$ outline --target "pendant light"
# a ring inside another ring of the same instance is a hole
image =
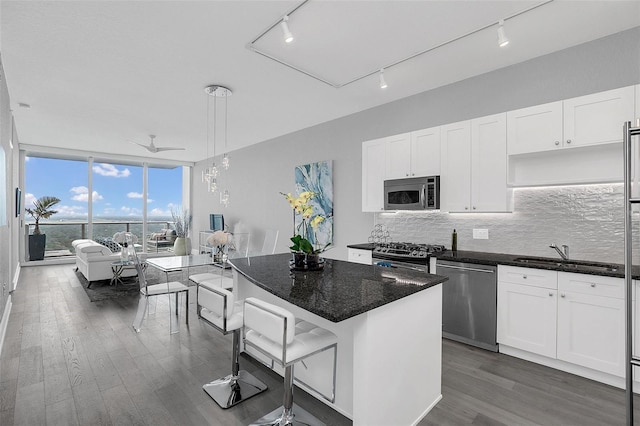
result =
[[[204,89],[208,96],[207,111],[207,158],[209,158],[209,132],[210,102],[213,98],[213,146],[211,158],[212,163],[211,167],[204,169],[202,176],[202,181],[207,184],[207,190],[213,194],[218,191],[218,185],[217,178],[220,172],[215,162],[216,137],[219,121],[217,104],[219,98],[224,100],[224,111],[225,115],[224,120],[224,147],[226,152],[227,146],[227,98],[232,95],[232,91],[228,88],[220,85],[209,85]],[[222,203],[227,206],[229,202],[229,192],[226,190],[220,193]],[[225,152],[222,162],[222,166],[224,170],[228,170],[230,165],[227,153]]]

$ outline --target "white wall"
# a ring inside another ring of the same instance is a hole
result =
[[[195,168],[193,194],[194,230],[208,229],[208,213],[222,212],[229,224],[241,223],[255,232],[253,240],[257,247],[263,242],[260,230],[271,227],[281,230],[278,251],[286,252],[291,231],[291,211],[279,193],[293,191],[293,170],[296,165],[330,159],[334,160],[334,242],[337,247],[327,253],[328,257],[346,259],[346,244],[366,242],[374,223],[374,214],[361,212],[361,145],[363,141],[543,103],[640,83],[640,27],[630,30],[426,92],[274,139],[230,153],[232,168],[219,177],[220,186],[231,191],[231,204],[227,209],[220,206],[218,196],[209,195],[198,179],[205,162],[198,163]]]

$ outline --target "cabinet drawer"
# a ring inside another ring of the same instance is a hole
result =
[[[557,289],[557,271],[544,270],[528,268],[498,265],[498,281],[546,288],[553,289]]]
[[[561,292],[572,292],[592,295],[597,296],[609,297],[623,299],[625,290],[624,279],[620,278],[561,272],[558,272],[558,290]]]
[[[372,251],[368,250],[349,248],[348,251],[348,261],[352,262],[365,264],[370,265],[372,264]]]

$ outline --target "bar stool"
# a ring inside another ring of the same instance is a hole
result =
[[[233,294],[227,290],[219,287],[199,285],[197,289],[197,311],[200,319],[224,334],[233,333],[232,374],[204,385],[203,390],[222,408],[229,408],[267,389],[267,385],[262,382],[245,370],[239,370],[240,334],[240,330],[243,324],[243,318],[242,301],[236,302]]]
[[[296,321],[292,313],[282,308],[255,298],[246,298],[244,305],[244,345],[254,348],[285,368],[283,405],[252,424],[257,425],[324,425],[320,420],[297,405],[293,403],[293,394],[294,364],[310,356],[329,349],[334,348],[334,363],[333,374],[335,383],[337,348],[337,336],[331,332],[306,321]]]

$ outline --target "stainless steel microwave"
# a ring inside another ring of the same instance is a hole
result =
[[[384,210],[428,210],[440,208],[440,176],[430,176],[428,177],[423,177],[402,179],[384,180]]]

